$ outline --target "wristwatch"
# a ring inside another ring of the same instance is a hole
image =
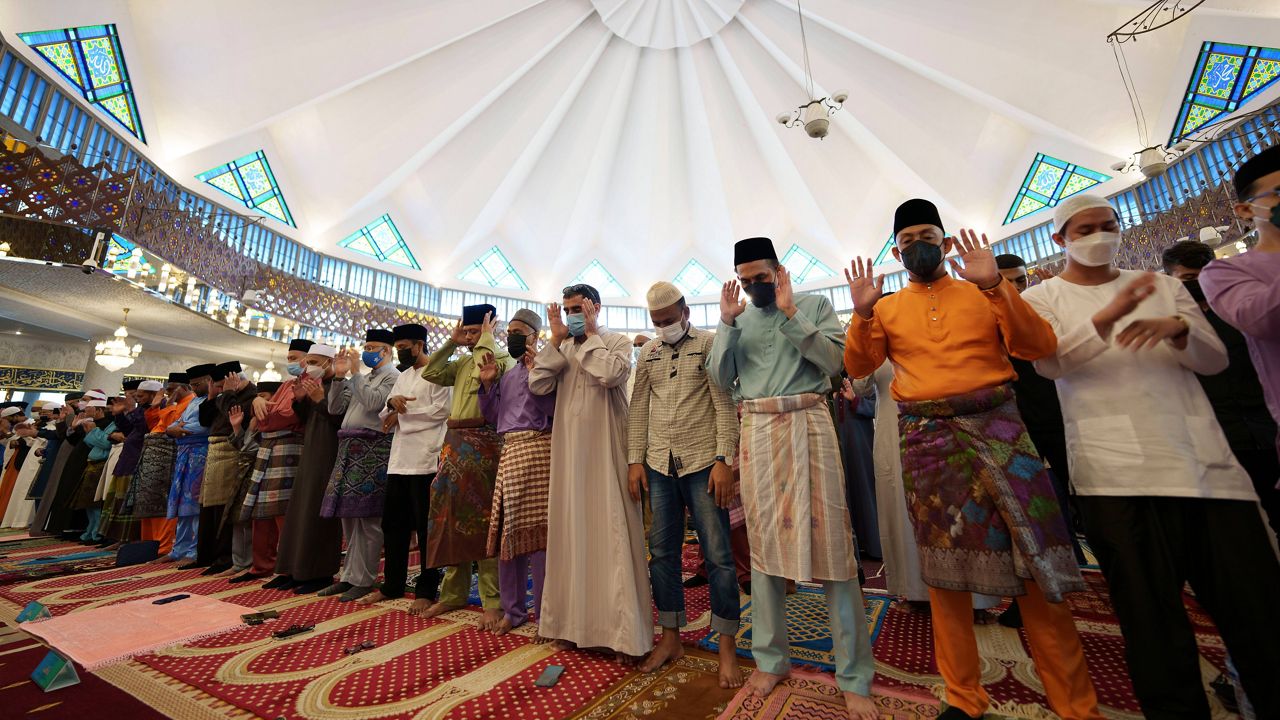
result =
[[[722,455],[718,455],[713,459],[716,461],[724,463],[727,463],[726,457]]]

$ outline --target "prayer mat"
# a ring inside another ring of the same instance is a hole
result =
[[[181,596],[175,592],[155,596],[20,625],[21,629],[41,639],[60,653],[90,671],[140,654],[202,638],[215,636],[244,625],[240,615],[253,612],[252,608],[224,602],[199,594],[192,594],[165,604],[156,604],[156,600]]]
[[[633,720],[640,717],[653,717],[665,720],[704,720],[721,713],[739,691],[732,689],[722,689],[719,685],[719,663],[715,655],[699,650],[688,649],[683,657],[649,674],[631,673],[589,705],[572,716],[572,720]],[[743,666],[744,674],[751,671],[750,666]]]
[[[49,577],[75,575],[105,569],[115,565],[115,552],[87,552],[52,558],[42,558],[18,564],[16,568],[11,570],[0,570],[0,585],[10,583]]]
[[[165,716],[92,674],[79,672],[80,682],[72,688],[46,693],[29,678],[32,672],[49,651],[47,647],[31,635],[15,627],[0,626],[0,703],[4,709],[2,715],[9,718],[38,718],[42,719],[108,717],[135,720],[159,720]]]
[[[718,720],[846,720],[848,716],[841,692],[830,677],[798,671],[777,686],[773,693],[763,700],[753,697],[748,687],[743,687],[719,716]],[[902,720],[937,717],[940,713],[937,700],[927,693],[909,692],[875,685],[872,689],[872,699],[877,709],[880,720]]]
[[[20,528],[0,530],[0,544],[22,540],[26,540],[33,539],[31,535],[26,531]]]
[[[825,596],[821,587],[801,584],[795,593],[787,597],[786,618],[792,665],[806,665],[834,672],[834,657]],[[864,595],[866,620],[872,643],[876,641],[892,601],[887,595]],[[737,640],[738,656],[750,657],[752,631],[751,602],[748,598],[742,607],[742,615]],[[712,632],[697,644],[710,651],[718,651],[720,633]]]
[[[0,558],[0,573],[27,570],[39,565],[48,565],[64,561],[77,561],[114,555],[114,551],[105,551],[78,543],[58,543],[60,544],[26,548],[9,553]]]

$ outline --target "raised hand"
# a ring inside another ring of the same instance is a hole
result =
[[[856,257],[850,264],[850,268],[844,272],[851,296],[855,312],[865,319],[871,319],[874,306],[883,295],[884,275],[875,275],[873,268],[873,261],[869,258]]]
[[[233,405],[228,412],[228,420],[234,433],[239,433],[243,426],[244,418],[244,411],[240,405]]]
[[[486,391],[498,380],[498,368],[493,354],[486,352],[484,357],[478,365],[478,378]]]
[[[782,312],[789,318],[793,317],[798,310],[795,304],[790,274],[784,266],[778,266],[775,288],[775,303],[778,310]]]
[[[481,331],[482,335],[486,333],[493,335],[496,331],[498,323],[497,319],[492,317],[492,313],[486,312],[486,313],[482,322]]]
[[[325,397],[324,388],[322,382],[308,376],[302,379],[301,383],[306,397],[317,403],[321,402]]]
[[[266,419],[269,404],[268,400],[261,397],[255,397],[252,404],[252,409],[253,415],[260,423]]]
[[[593,302],[585,298],[583,300],[583,311],[585,328],[584,331],[584,337],[591,337],[598,334],[598,328],[597,324],[598,310]]]
[[[567,326],[564,321],[561,310],[561,306],[557,303],[552,303],[547,306],[547,313],[551,328],[551,337],[552,343],[558,346],[569,336],[569,331]]]
[[[720,302],[721,320],[725,325],[733,326],[736,320],[746,309],[747,301],[742,295],[741,288],[736,280],[731,280],[723,284]]]
[[[964,279],[976,285],[981,289],[990,289],[999,283],[1001,279],[995,259],[986,235],[982,234],[980,242],[976,231],[961,229],[959,238],[955,239],[957,257],[948,260],[952,269]]]
[[[357,367],[356,363],[359,358],[352,358],[355,353],[354,349],[345,349],[336,354],[333,365],[336,378],[346,378]]]
[[[452,330],[450,339],[452,343],[459,345],[464,344],[467,339],[466,335],[463,330],[463,326],[461,317],[456,323]]]

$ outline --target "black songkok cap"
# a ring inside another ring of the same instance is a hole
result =
[[[895,237],[904,228],[921,225],[933,225],[945,231],[937,208],[932,202],[921,199],[912,199],[900,204],[895,213],[893,233]]]
[[[1259,153],[1240,166],[1235,175],[1233,181],[1237,198],[1242,201],[1246,200],[1251,185],[1263,176],[1280,171],[1280,145],[1269,148]]]
[[[140,385],[143,381],[142,379],[130,379],[132,380],[127,380],[122,383],[122,389],[126,391],[133,390],[137,390]]]
[[[309,351],[314,342],[307,339],[298,338],[291,340],[288,349],[290,351],[298,351],[305,352]]]
[[[72,402],[80,399],[84,397],[84,392],[75,391],[77,392],[72,392],[64,394],[64,404]]]
[[[407,324],[393,328],[393,342],[401,340],[420,341],[426,342],[427,337],[427,331],[425,327],[417,324]]]
[[[207,363],[190,367],[186,370],[186,374],[189,379],[194,379],[204,377],[211,377],[215,371],[217,366],[211,363]]]
[[[269,393],[273,394],[278,391],[282,384],[280,381],[266,381],[257,383],[256,386],[257,392],[262,393]]]
[[[189,377],[187,373],[175,372],[171,372],[168,376],[167,383],[189,384]]]
[[[371,328],[366,330],[365,342],[376,342],[390,345],[394,343],[395,337],[393,331],[380,328]]]
[[[213,372],[213,378],[220,381],[230,375],[239,373],[243,370],[240,361],[233,361],[217,364]]]
[[[756,237],[740,240],[735,244],[734,259],[735,266],[759,260],[771,260],[777,262],[778,258],[771,240],[765,237]]]
[[[462,325],[466,326],[473,325],[479,325],[483,323],[485,314],[489,312],[491,319],[496,318],[497,312],[496,308],[489,304],[479,304],[481,305],[464,306],[462,313]]]

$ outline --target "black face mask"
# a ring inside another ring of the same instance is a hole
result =
[[[527,351],[527,336],[519,333],[509,333],[507,341],[507,349],[510,356],[514,359],[520,359]]]
[[[1187,280],[1183,282],[1185,288],[1197,303],[1206,303],[1207,301],[1198,279]]]
[[[398,348],[396,350],[398,363],[401,365],[409,366],[413,365],[416,360],[416,356],[413,352],[412,348]]]
[[[775,300],[776,287],[774,282],[753,282],[743,288],[745,292],[750,298],[754,306],[758,308],[763,308],[773,304]]]
[[[943,260],[943,252],[941,246],[918,240],[901,253],[902,261],[905,268],[914,275],[921,278],[931,278]]]

